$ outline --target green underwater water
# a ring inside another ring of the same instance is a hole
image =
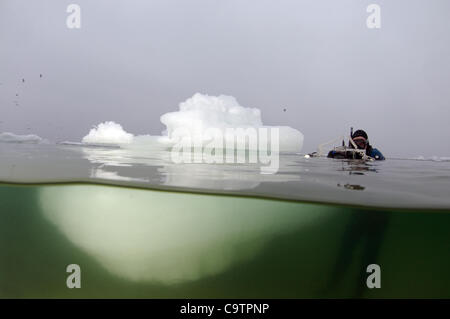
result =
[[[0,183],[0,298],[349,298],[353,297],[372,298],[450,298],[450,210],[391,210],[318,204],[248,197],[165,191],[89,184],[49,184],[22,186]],[[366,266],[377,263],[381,268],[381,289],[368,289]],[[66,266],[77,263],[81,269],[81,288],[68,289]]]

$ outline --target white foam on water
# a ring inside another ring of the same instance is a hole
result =
[[[423,161],[427,161],[442,162],[446,162],[450,161],[450,157],[440,156],[442,157],[436,156],[427,157],[420,155],[422,156],[417,156],[409,159]]]
[[[450,157],[444,157],[432,156],[431,159],[432,161],[436,161],[440,162],[445,161],[450,161]]]
[[[33,134],[25,135],[18,135],[13,133],[7,132],[3,132],[5,133],[0,133],[0,142],[7,143],[19,143],[34,144],[43,143],[47,141],[38,136]]]

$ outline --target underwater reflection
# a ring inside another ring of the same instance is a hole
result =
[[[365,175],[364,171],[365,172],[373,172],[377,173],[378,171],[377,166],[370,162],[361,160],[343,160],[342,171],[348,171],[350,176],[351,175]]]
[[[334,209],[328,207],[288,202],[214,195],[180,193],[94,185],[69,185],[65,186],[44,186],[40,188],[38,196],[40,206],[44,216],[52,223],[75,245],[89,255],[93,256],[103,267],[113,274],[134,281],[152,281],[164,284],[172,284],[196,280],[223,272],[234,265],[253,258],[264,248],[265,244],[277,236],[302,229],[324,221],[333,215]]]
[[[365,187],[360,185],[354,184],[350,184],[348,183],[343,185],[339,183],[336,185],[339,187],[344,187],[345,189],[354,190],[361,190],[361,191],[365,189]]]
[[[342,164],[341,171],[348,172],[348,175],[357,175],[363,176],[369,172],[373,173],[377,173],[378,171],[377,167],[373,165],[373,163],[361,160],[342,160],[341,162]],[[359,184],[351,183],[346,183],[337,183],[337,186],[349,190],[363,191],[367,187]]]

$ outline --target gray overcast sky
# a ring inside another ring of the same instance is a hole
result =
[[[176,110],[179,103],[197,92],[213,95],[226,94],[235,96],[242,106],[261,108],[264,125],[289,125],[302,131],[305,136],[304,151],[313,151],[318,144],[347,132],[350,126],[366,129],[373,145],[389,156],[450,156],[450,0],[400,0],[392,1],[370,0],[153,0],[146,1],[131,0],[0,0],[0,130],[19,134],[34,133],[53,141],[71,140],[79,142],[94,124],[113,119],[133,134],[159,134],[164,128],[158,119],[163,113]],[[81,29],[67,29],[66,24],[66,8],[71,2],[81,6]],[[366,7],[373,2],[381,6],[381,29],[368,29]]]

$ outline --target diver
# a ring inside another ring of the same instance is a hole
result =
[[[349,144],[347,148],[344,147],[340,149],[336,148],[328,153],[327,157],[331,158],[346,159],[365,159],[365,156],[375,160],[385,160],[385,158],[381,152],[377,149],[372,147],[369,142],[367,133],[363,130],[359,130],[351,133],[351,139],[349,140]]]

